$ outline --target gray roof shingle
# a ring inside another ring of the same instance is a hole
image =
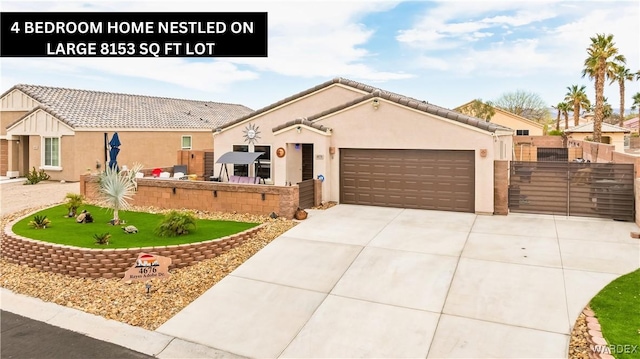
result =
[[[41,109],[50,113],[72,128],[103,128],[124,129],[128,128],[157,129],[214,129],[245,115],[253,111],[244,105],[147,96],[85,90],[18,84],[0,96],[1,97],[16,89],[23,92],[37,101],[41,104],[29,113]]]
[[[409,97],[380,89],[355,81],[338,77],[269,105],[228,123],[221,127],[225,128],[244,121],[282,105],[334,84],[342,84],[368,93],[361,97],[343,104],[326,110],[320,113],[305,117],[306,120],[312,121],[337,111],[344,109],[371,98],[378,97],[424,112],[476,127],[489,132],[496,132],[497,130],[514,131],[507,127],[492,123],[451,110]],[[283,125],[277,127],[279,130]]]

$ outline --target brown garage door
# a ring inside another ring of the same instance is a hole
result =
[[[475,164],[473,151],[439,150],[393,150],[371,149],[340,149],[340,203],[394,207],[469,212],[474,212]]]

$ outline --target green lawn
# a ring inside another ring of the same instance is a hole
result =
[[[591,301],[590,306],[596,315],[601,326],[602,332],[608,344],[619,346],[621,353],[611,353],[618,359],[623,359],[640,358],[640,269],[620,277],[609,284],[598,293]]]
[[[94,217],[94,223],[80,224],[76,223],[74,218],[66,218],[67,209],[63,204],[37,212],[21,220],[13,226],[14,233],[25,237],[54,243],[87,248],[124,248],[158,246],[192,243],[219,238],[246,230],[259,225],[255,223],[197,219],[196,228],[186,235],[175,237],[157,237],[154,232],[164,215],[129,211],[119,211],[119,218],[126,221],[125,225],[134,225],[140,231],[136,234],[126,234],[120,226],[113,226],[108,223],[113,217],[111,211],[104,208],[84,204],[78,211],[79,214],[84,208]],[[27,224],[32,220],[34,215],[46,215],[52,223],[45,229],[33,229]],[[109,245],[99,245],[95,244],[94,234],[101,234],[107,232],[111,234]]]

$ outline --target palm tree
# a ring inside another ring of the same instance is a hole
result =
[[[632,108],[633,109],[639,108],[640,109],[640,92],[638,92],[632,96],[633,101]],[[638,122],[638,129],[640,133],[640,119]],[[638,76],[640,76],[640,70],[638,73]],[[640,110],[638,117],[640,118]]]
[[[561,111],[565,119],[565,130],[569,128],[569,120],[568,111],[571,111],[571,107],[569,103],[565,102],[562,102],[558,104],[558,109],[559,113]]]
[[[619,85],[620,103],[620,113],[619,126],[623,126],[624,119],[625,83],[627,81],[633,81],[635,74],[631,72],[631,70],[622,64],[618,64],[614,66],[613,76],[611,79],[611,84],[617,81]]]
[[[99,176],[99,187],[98,191],[101,204],[113,210],[113,218],[112,222],[115,226],[120,223],[119,212],[120,209],[126,209],[130,208],[130,201],[137,188],[137,183],[135,179],[135,174],[142,169],[142,165],[136,164],[128,171],[117,172],[117,169],[107,166],[103,172]]]
[[[586,86],[582,84],[579,88],[578,85],[567,86],[568,91],[565,95],[565,101],[573,106],[574,126],[578,126],[579,122],[580,112],[581,108],[588,109],[591,105],[586,93]]]
[[[562,110],[562,106],[564,103],[565,102],[561,102],[556,105],[557,106],[552,106],[553,108],[557,110],[557,111],[556,130],[559,131],[560,129],[560,121]]]
[[[596,92],[594,127],[593,138],[594,142],[601,142],[602,131],[604,96],[604,87],[605,77],[612,78],[615,65],[625,63],[626,61],[625,57],[617,52],[618,50],[613,40],[613,35],[597,34],[595,37],[591,37],[591,44],[587,49],[588,56],[584,63],[584,68],[582,72],[583,77],[588,76],[595,79],[595,94]]]
[[[635,110],[636,108],[640,108],[640,91],[632,96],[633,103],[632,105],[632,109]]]
[[[605,97],[604,99],[603,108],[603,120],[608,119],[613,115],[613,109],[611,105],[611,104],[608,103],[608,98]]]

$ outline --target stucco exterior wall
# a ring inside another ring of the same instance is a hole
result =
[[[475,154],[475,209],[477,213],[493,213],[493,188],[495,147],[493,136],[474,127],[443,119],[421,112],[411,110],[385,100],[380,100],[381,104],[376,111],[368,101],[363,103],[347,111],[341,112],[321,120],[317,123],[335,129],[330,139],[330,145],[337,148],[335,156],[328,162],[330,177],[328,200],[339,201],[339,149],[350,148],[409,149],[474,150]],[[487,157],[480,157],[480,149],[487,149]]]
[[[183,135],[188,135],[192,137],[192,150],[198,150],[211,149],[213,145],[212,132],[207,130],[200,132],[192,131],[117,131],[121,144],[117,160],[119,166],[126,165],[130,168],[136,163],[141,163],[145,168],[164,167],[171,167],[177,164],[177,153],[181,148],[181,140]],[[109,131],[91,132],[77,131],[74,147],[76,152],[75,159],[75,170],[72,175],[75,181],[79,180],[79,175],[86,173],[88,168],[95,172],[97,161],[102,167],[105,166],[104,133],[107,132],[107,142],[111,140],[114,130]],[[107,154],[107,164],[110,159]]]
[[[295,183],[297,176],[287,177],[286,167],[295,168],[298,159],[291,158],[297,155],[290,150],[286,144],[305,143],[314,143],[314,155],[322,154],[319,145],[325,143],[323,139],[317,137],[322,135],[305,129],[299,134],[295,130],[274,135],[272,129],[289,121],[315,114],[357,98],[361,97],[363,93],[354,89],[340,85],[332,85],[313,94],[296,100],[283,106],[264,113],[252,119],[225,129],[220,133],[214,133],[214,156],[216,160],[223,154],[232,150],[234,145],[246,145],[244,131],[248,124],[256,124],[260,133],[256,145],[271,145],[272,177],[273,185],[284,185],[288,182]],[[275,150],[279,147],[284,147],[288,154],[280,159],[275,154]],[[323,163],[314,163],[314,178],[320,173],[319,166]],[[221,165],[215,164],[214,173],[219,173]],[[228,164],[229,173],[233,173],[233,166]],[[304,130],[305,136],[299,136]],[[323,188],[323,194],[327,189]]]
[[[8,126],[27,113],[27,111],[6,111],[2,110],[4,111],[0,111],[0,136],[5,136],[7,133],[6,128]]]
[[[538,124],[515,117],[515,115],[506,113],[496,109],[494,116],[492,117],[490,122],[493,123],[508,127],[515,130],[529,130],[529,136],[542,136],[544,133],[542,125]]]
[[[615,133],[603,132],[601,136],[607,136],[611,138],[611,142],[610,145],[614,146],[615,151],[624,153],[624,138],[625,134],[621,132],[619,133]],[[568,137],[574,140],[583,140],[587,137],[593,137],[593,133],[571,133]]]
[[[318,113],[330,107],[307,108],[301,113],[284,108],[250,121],[261,128],[259,144],[271,145],[272,157],[272,174],[275,185],[283,185],[294,177],[287,172],[295,168],[293,162],[297,163],[297,153],[291,153],[292,144],[314,143],[314,178],[321,174],[325,177],[322,189],[323,201],[339,201],[339,169],[340,149],[351,148],[471,150],[475,152],[476,171],[475,176],[475,210],[479,213],[494,213],[494,207],[494,159],[500,159],[500,138],[505,149],[504,159],[510,159],[512,141],[510,136],[496,136],[475,127],[444,119],[405,107],[379,98],[381,104],[376,111],[371,104],[371,100],[315,121],[315,123],[334,129],[331,133],[324,133],[306,126],[300,126],[300,130],[293,126],[274,135],[272,128],[299,117]],[[243,131],[247,123],[221,131],[214,136],[214,151],[216,159],[222,154],[232,150],[234,144],[244,143]],[[344,91],[333,91],[329,89],[316,94],[320,98],[312,100],[308,98],[310,104],[317,106],[328,103],[340,104],[349,100],[351,96],[344,96]],[[275,151],[279,146],[288,150],[284,158],[275,157]],[[481,157],[479,149],[486,149],[487,157]],[[335,148],[334,154],[329,153],[331,147]]]

